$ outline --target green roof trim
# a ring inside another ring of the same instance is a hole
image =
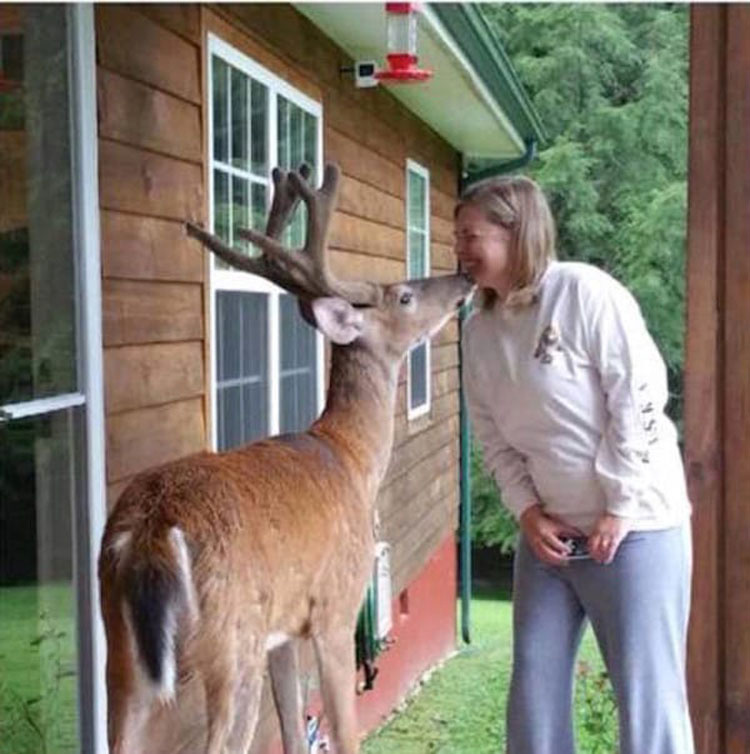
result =
[[[542,121],[518,78],[500,41],[492,31],[480,8],[475,3],[429,3],[430,10],[456,42],[499,105],[507,115],[525,142],[533,140],[541,147],[547,139]]]

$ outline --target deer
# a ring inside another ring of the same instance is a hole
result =
[[[353,754],[359,750],[355,710],[355,631],[358,612],[372,573],[374,547],[373,520],[378,489],[387,469],[392,447],[399,366],[409,347],[442,327],[473,291],[474,283],[463,273],[386,284],[338,279],[329,268],[327,239],[340,181],[340,168],[328,163],[319,189],[309,184],[310,168],[272,172],[274,191],[264,233],[246,228],[238,233],[261,250],[257,256],[242,254],[196,224],[186,223],[187,234],[233,267],[260,275],[297,297],[301,313],[331,341],[329,383],[324,411],[306,431],[277,436],[224,452],[201,452],[140,473],[126,486],[107,519],[99,557],[100,600],[108,648],[106,666],[108,741],[113,754],[155,754],[146,736],[147,722],[158,708],[181,703],[180,689],[189,679],[198,678],[205,692],[205,729],[201,743],[191,750],[215,754],[248,751],[256,728],[263,678],[268,669],[285,754],[306,753],[295,641],[312,639],[326,718],[335,752]],[[301,250],[288,249],[278,240],[301,200],[307,208],[306,240]]]

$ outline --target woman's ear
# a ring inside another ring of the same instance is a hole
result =
[[[363,333],[364,318],[361,312],[344,299],[332,297],[314,299],[311,304],[312,311],[317,327],[333,342],[340,345],[348,345]]]

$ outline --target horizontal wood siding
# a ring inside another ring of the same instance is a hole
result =
[[[132,80],[142,82],[154,89],[166,92],[200,106],[202,98],[200,48],[198,39],[191,41],[185,39],[163,24],[163,15],[169,10],[163,7],[161,20],[157,14],[145,15],[140,7],[111,4],[98,7],[96,15],[97,59],[100,68],[116,72]],[[180,11],[198,22],[199,7],[184,5]]]
[[[101,136],[126,144],[137,144],[151,151],[174,156],[197,163],[202,161],[201,126],[201,109],[194,104],[112,72],[102,69],[98,78],[98,97],[99,131]]]
[[[186,239],[182,222],[173,221],[103,210],[101,214],[102,270],[104,278],[203,283],[205,258],[201,245],[196,241]]]
[[[123,280],[105,280],[103,284],[104,309],[103,316],[103,340],[105,346],[124,345],[128,344],[203,339],[203,327],[201,285],[160,283]]]
[[[198,398],[109,415],[107,428],[108,468],[110,480],[117,481],[130,477],[145,469],[191,454],[201,449],[204,443],[205,429],[202,418],[202,400]]]
[[[204,221],[203,144],[200,26],[200,8],[196,5],[98,5],[95,10],[96,23],[102,266],[103,326],[107,452],[108,505],[112,505],[129,480],[143,469],[204,449],[207,443],[205,408],[206,374],[205,259],[201,246],[185,237],[183,224],[186,219]]]
[[[119,348],[107,348],[104,359],[106,408],[109,414],[168,403],[179,399],[202,396],[205,384],[202,341],[197,340],[172,343],[157,343],[145,345],[132,345]]]

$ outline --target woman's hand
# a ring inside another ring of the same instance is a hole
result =
[[[535,504],[524,511],[519,521],[523,534],[536,556],[545,563],[556,566],[567,565],[568,546],[562,541],[560,537],[578,537],[585,536],[583,532],[565,523],[553,515],[544,512],[541,504]]]
[[[606,512],[598,519],[588,540],[589,551],[593,559],[602,564],[610,564],[613,560],[621,543],[632,528],[632,520],[614,515]]]

